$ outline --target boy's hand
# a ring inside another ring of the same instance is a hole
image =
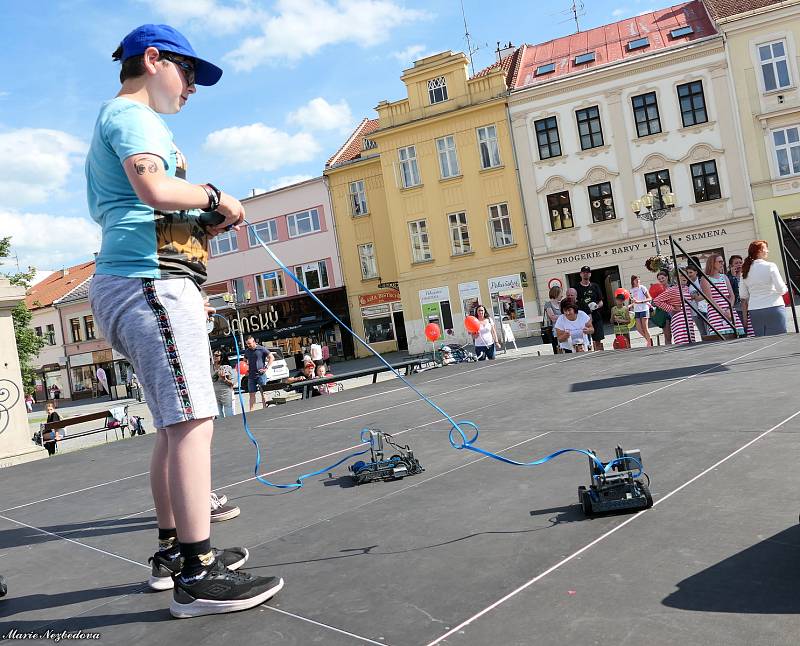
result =
[[[231,228],[238,231],[245,215],[245,210],[241,203],[234,197],[226,193],[222,192],[220,196],[220,202],[216,211],[225,217],[224,221],[218,225],[209,228],[210,235],[215,236]]]

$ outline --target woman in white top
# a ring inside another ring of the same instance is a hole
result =
[[[495,327],[493,321],[486,316],[486,310],[484,306],[478,305],[475,311],[475,315],[479,322],[480,326],[478,332],[470,334],[474,338],[475,352],[479,361],[487,359],[492,360],[495,358],[495,348],[499,347],[499,343]]]
[[[756,240],[749,245],[747,257],[743,265],[740,287],[740,296],[742,303],[743,316],[746,321],[749,314],[756,337],[787,333],[787,328],[783,296],[787,291],[787,287],[775,264],[766,260],[769,252],[768,243],[763,240]]]
[[[574,352],[585,352],[590,340],[590,336],[594,331],[591,317],[578,309],[577,305],[573,300],[565,299],[560,303],[561,313],[553,326],[563,352],[569,353]]]
[[[649,333],[649,314],[651,297],[646,287],[640,285],[638,276],[634,275],[631,278],[631,286],[630,295],[633,307],[636,328],[639,333],[645,340],[648,347],[652,347],[652,339]]]

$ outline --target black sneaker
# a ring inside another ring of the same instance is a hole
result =
[[[212,614],[225,613],[248,609],[259,605],[274,596],[284,585],[283,579],[278,577],[262,577],[243,572],[233,572],[227,569],[217,560],[199,575],[185,582],[182,575],[175,576],[175,586],[170,611],[173,617],[186,618]]]
[[[183,559],[179,554],[173,559],[165,558],[162,552],[157,552],[147,561],[152,564],[151,575],[147,583],[151,589],[161,591],[174,588],[173,578],[179,574],[183,565]],[[245,564],[249,557],[248,549],[241,547],[234,547],[222,550],[212,548],[215,559],[229,569],[233,571],[238,569]]]
[[[212,523],[225,521],[237,517],[241,512],[240,507],[233,505],[226,505],[227,497],[223,496],[225,502],[216,494],[212,492],[210,496],[211,517],[210,519]]]

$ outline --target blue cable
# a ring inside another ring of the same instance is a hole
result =
[[[263,241],[255,228],[245,219],[244,224],[251,227],[250,230],[258,242],[283,271],[290,276],[300,289],[304,292],[368,350],[398,378],[424,401],[445,417],[451,426],[448,436],[451,446],[458,450],[466,449],[514,466],[537,466],[565,453],[574,452],[582,454],[590,458],[604,473],[608,473],[616,464],[630,461],[637,464],[639,471],[634,477],[638,477],[643,471],[641,463],[633,457],[616,458],[605,464],[588,450],[570,448],[562,449],[537,460],[526,462],[515,461],[474,445],[479,435],[478,425],[468,420],[457,422],[445,411],[397,371],[366,341],[347,325],[310,290],[273,252]],[[351,455],[332,466],[314,473],[301,476],[295,484],[287,485],[275,485],[257,476],[260,481],[271,486],[278,486],[282,488],[302,486],[302,479],[328,471],[351,457],[365,453],[370,449]],[[474,428],[474,434],[469,440],[461,426]],[[247,433],[258,449],[258,443],[250,432],[245,418],[244,422]],[[256,472],[260,463],[260,449],[257,456]],[[237,351],[237,362],[239,355],[238,344],[233,333]],[[241,388],[239,395],[244,415]],[[461,438],[457,443],[456,437]]]

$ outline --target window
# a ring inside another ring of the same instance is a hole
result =
[[[764,84],[765,91],[769,92],[778,89],[788,88],[791,84],[784,40],[769,43],[757,46]]]
[[[792,175],[800,173],[800,128],[796,126],[772,131],[773,141],[777,163],[778,172],[779,176],[783,176]]]
[[[92,315],[88,315],[83,317],[85,331],[87,340],[92,340],[96,338],[95,329],[94,323]]]
[[[598,222],[615,219],[615,211],[611,185],[610,181],[598,184],[588,186],[588,192],[592,214],[593,222]]]
[[[672,192],[670,175],[668,169],[663,169],[655,172],[647,173],[644,176],[646,191],[654,196],[654,201],[653,208],[663,208],[662,195]]]
[[[584,64],[595,61],[595,52],[593,51],[576,56],[574,60],[574,64],[578,65]]]
[[[448,219],[450,232],[452,255],[460,255],[468,253],[472,251],[468,232],[466,212],[453,213],[448,215]]]
[[[277,270],[254,276],[257,296],[258,301],[286,295],[286,291],[282,271]]]
[[[434,104],[446,101],[448,98],[446,80],[443,76],[428,80],[428,88],[430,103]]]
[[[238,242],[235,230],[230,230],[212,238],[210,242],[211,256],[218,256],[234,252],[238,250]]]
[[[555,71],[555,63],[550,63],[539,66],[535,71],[535,76],[543,75],[551,73]]]
[[[696,202],[702,202],[721,198],[721,194],[715,160],[711,160],[694,164],[690,166]]]
[[[46,328],[46,339],[49,345],[56,345],[55,334],[55,329],[53,324],[48,324]]]
[[[349,183],[349,187],[351,210],[351,214],[354,216],[360,216],[366,214],[368,211],[364,179]]]
[[[300,280],[311,290],[329,287],[327,268],[325,261],[319,261],[297,266],[295,269],[296,276]]]
[[[576,118],[580,139],[581,149],[585,150],[602,146],[604,142],[603,139],[602,128],[598,106],[593,106],[588,108],[576,111]]]
[[[566,191],[548,195],[547,198],[548,209],[551,220],[551,229],[555,231],[574,227],[574,222],[571,211],[571,206],[569,192]]]
[[[632,97],[632,102],[638,137],[661,133],[660,119],[655,91],[645,94]]]
[[[249,247],[255,247],[259,245],[256,235],[266,244],[278,241],[278,236],[277,223],[276,219],[271,219],[264,222],[249,225],[247,228]]]
[[[642,37],[628,42],[627,47],[628,51],[633,51],[639,49],[649,47],[649,37]]]
[[[540,159],[543,160],[562,155],[556,117],[549,117],[534,122],[535,129],[536,133]]]
[[[689,26],[685,26],[683,27],[677,28],[670,31],[670,37],[673,39],[692,34],[694,31],[693,27]]]
[[[490,243],[493,248],[500,248],[513,245],[514,242],[507,202],[489,206],[489,223]]]
[[[426,220],[420,220],[408,223],[412,250],[412,262],[422,262],[433,259],[430,251]]]
[[[35,332],[36,336],[41,337],[42,337],[42,328],[40,327],[35,327]]]
[[[394,341],[394,332],[392,318],[388,305],[370,307],[368,308],[362,308],[362,312],[365,336],[365,339],[370,343],[389,341]]]
[[[702,81],[696,81],[677,86],[677,90],[680,106],[683,126],[686,127],[707,122],[708,120],[703,90]]]
[[[456,152],[456,148],[454,136],[449,135],[445,137],[437,139],[436,144],[439,161],[441,177],[442,179],[458,176],[460,173]]]
[[[364,244],[358,245],[358,253],[360,262],[362,278],[365,279],[370,279],[378,277],[378,273],[373,242]]]
[[[481,161],[481,168],[486,169],[500,166],[501,163],[497,138],[496,126],[492,125],[483,127],[477,129],[478,138]]]
[[[419,185],[421,181],[417,162],[415,146],[406,147],[398,149],[400,164],[401,180],[403,188],[409,188]]]
[[[311,234],[321,230],[319,214],[317,209],[309,209],[311,210],[301,212],[287,216],[288,230],[290,238]]]
[[[74,318],[70,320],[70,326],[72,338],[72,342],[78,342],[82,341],[80,318]]]

